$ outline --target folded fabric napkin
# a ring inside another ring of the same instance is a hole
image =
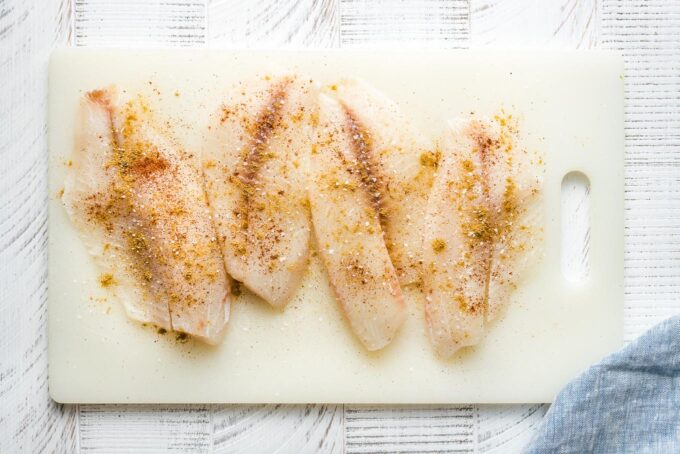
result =
[[[525,451],[528,454],[551,453],[680,453],[680,316],[669,319],[656,326],[632,343],[593,366],[580,376],[571,382],[559,393],[536,434]]]

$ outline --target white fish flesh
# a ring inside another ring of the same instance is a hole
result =
[[[225,270],[198,168],[194,164],[194,158],[176,143],[165,125],[161,126],[142,97],[123,103],[118,102],[115,88],[91,91],[82,99],[77,125],[76,144],[62,198],[68,213],[90,253],[104,271],[100,280],[102,285],[112,287],[131,318],[163,328],[189,334],[210,344],[219,342],[229,317],[230,297],[230,281]]]
[[[515,144],[516,131],[510,119],[497,117],[493,120],[472,120],[453,125],[441,144],[441,160],[428,202],[423,250],[426,303],[425,308],[430,338],[437,353],[444,357],[450,357],[460,348],[477,344],[483,336],[487,322],[493,319],[506,304],[536,243],[537,229],[535,202],[540,189],[539,160]]]
[[[228,273],[273,306],[280,308],[284,307],[300,285],[309,260],[311,227],[305,181],[306,160],[313,142],[314,127],[317,117],[317,88],[309,79],[293,74],[246,81],[234,90],[237,95],[220,109],[207,135],[203,152],[203,163],[207,192],[214,215]]]
[[[434,145],[428,137],[417,130],[413,124],[393,101],[373,87],[360,80],[345,80],[330,87],[327,93],[335,97],[347,112],[351,113],[360,127],[353,134],[361,134],[366,145],[365,153],[370,154],[376,168],[383,178],[373,186],[380,193],[381,205],[381,219],[385,242],[402,286],[421,283],[423,229],[427,200],[438,158]]]
[[[383,209],[383,193],[378,189],[384,178],[367,141],[364,127],[350,109],[331,97],[320,95],[319,141],[310,158],[310,199],[313,224],[319,251],[333,289],[354,333],[368,350],[380,350],[392,341],[405,319],[406,310],[396,272],[391,262],[382,229],[385,216]]]

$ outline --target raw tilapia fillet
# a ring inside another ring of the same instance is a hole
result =
[[[317,89],[309,79],[293,75],[245,81],[233,90],[238,95],[221,108],[207,133],[203,154],[207,192],[215,218],[227,270],[230,275],[275,307],[284,307],[299,286],[308,263],[311,228],[305,183],[306,158],[312,145],[313,125],[317,118]]]
[[[402,285],[407,285],[421,282],[423,228],[427,199],[438,157],[433,144],[428,137],[416,130],[411,121],[402,113],[397,105],[382,93],[361,80],[346,80],[330,87],[327,92],[338,100],[347,119],[354,140],[361,135],[362,152],[373,164],[382,177],[371,186],[373,190],[380,193],[381,206],[380,210],[381,223],[392,262]]]
[[[483,336],[487,323],[496,317],[509,300],[512,292],[535,251],[539,233],[536,202],[540,186],[540,158],[517,146],[515,139],[517,131],[512,118],[497,117],[493,120],[473,120],[453,125],[441,143],[442,156],[428,202],[423,250],[426,303],[425,308],[430,337],[435,349],[441,356],[450,357],[460,348],[477,344]]]
[[[89,92],[81,102],[75,146],[62,200],[69,215],[90,253],[105,272],[100,282],[115,291],[131,318],[167,329],[187,333],[212,345],[220,341],[229,316],[230,282],[225,270],[198,170],[193,164],[193,157],[178,146],[155,118],[145,101],[139,97],[119,105],[114,88]]]
[[[393,339],[405,318],[405,308],[396,272],[391,262],[382,231],[384,195],[377,187],[384,179],[373,155],[368,155],[363,128],[357,129],[356,117],[342,104],[329,96],[320,95],[319,141],[310,158],[310,201],[314,228],[319,251],[333,289],[354,333],[369,351],[381,349]]]

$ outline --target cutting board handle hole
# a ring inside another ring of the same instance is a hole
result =
[[[566,174],[562,180],[561,187],[561,268],[563,275],[567,281],[574,283],[584,282],[588,277],[590,270],[590,182],[587,176],[579,171],[573,171]]]

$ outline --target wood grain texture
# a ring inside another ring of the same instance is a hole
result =
[[[349,454],[370,453],[470,453],[475,452],[476,419],[474,406],[444,406],[390,407],[345,406],[345,452]]]
[[[186,405],[166,406],[140,405],[82,405],[79,418],[80,452],[113,453],[148,452],[203,453],[212,452],[212,426],[211,409],[207,406]]]
[[[560,202],[561,206],[561,252],[560,257],[562,274],[568,280],[576,284],[582,283],[587,279],[590,272],[590,183],[587,177],[579,172],[571,172],[562,178]]]
[[[343,453],[343,409],[341,405],[259,405],[257,406],[222,406],[213,410],[213,434],[214,452],[220,453],[260,452],[265,453]]]
[[[340,35],[338,13],[338,0],[302,0],[294,1],[266,0],[254,2],[246,2],[239,0],[210,0],[208,7],[208,42],[212,46],[244,47],[304,47],[325,48],[338,46]]]
[[[206,0],[73,0],[75,19],[75,46],[121,47],[184,47],[204,44],[206,35]]]
[[[504,454],[521,451],[544,416],[547,406],[541,405],[471,405],[467,406],[439,406],[385,407],[347,406],[345,413],[345,452],[349,454],[370,453],[490,453]]]
[[[519,453],[527,444],[543,418],[549,405],[482,405],[476,407],[476,448],[475,452],[489,454]]]
[[[467,0],[402,0],[398,1],[384,0],[340,0],[340,24],[341,34],[340,41],[342,47],[376,47],[455,48],[467,47],[469,24],[469,6]]]
[[[239,453],[243,452],[284,453],[342,452],[343,440],[343,417],[342,406],[312,405],[170,405],[81,405],[80,409],[79,430],[80,451],[104,453],[149,452],[192,452]]]
[[[0,338],[0,452],[72,452],[77,448],[76,409],[56,404],[49,399],[47,387],[47,371],[46,230],[47,116],[47,68],[50,51],[55,45],[67,42],[70,36],[70,5],[68,1],[44,2],[33,0],[0,2],[0,129],[0,249],[0,329],[4,335]]]
[[[601,46],[620,51],[624,56],[626,68],[625,77],[625,163],[626,177],[625,209],[626,241],[624,271],[626,285],[625,294],[625,335],[627,340],[631,340],[653,325],[670,316],[680,313],[680,51],[680,3],[676,1],[648,0],[602,0]]]
[[[471,47],[516,47],[565,48],[592,48],[597,44],[598,10],[597,0],[470,0],[471,17],[470,42]]]

